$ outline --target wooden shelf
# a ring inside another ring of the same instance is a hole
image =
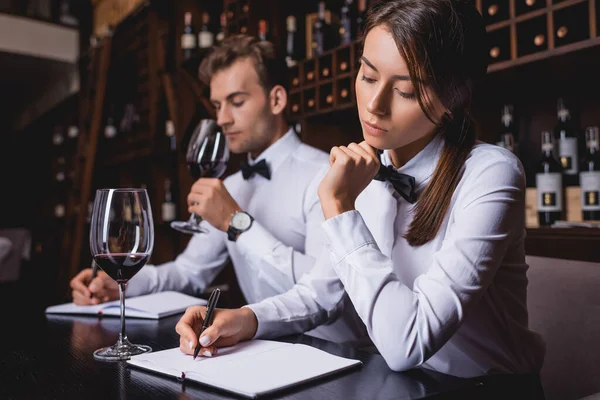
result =
[[[580,42],[578,42],[533,54],[504,62],[494,63],[489,66],[487,72],[491,73],[508,69],[522,65],[558,56],[564,55],[600,45],[600,37],[590,39]]]
[[[526,255],[596,262],[600,262],[600,229],[596,228],[528,228],[525,243]]]
[[[552,4],[549,6],[519,15],[505,20],[490,24],[486,26],[486,30],[490,32],[518,23],[526,21],[546,14],[550,12],[557,11],[561,9],[582,3],[588,2],[590,0],[567,0],[556,4]]]

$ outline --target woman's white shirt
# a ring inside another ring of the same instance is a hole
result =
[[[546,349],[540,336],[528,329],[526,296],[527,282],[524,243],[525,234],[524,219],[525,179],[521,163],[512,153],[499,147],[478,142],[465,163],[463,175],[453,194],[449,209],[435,238],[423,246],[411,247],[403,236],[407,232],[413,217],[413,205],[403,200],[388,182],[373,181],[356,200],[356,211],[347,212],[323,222],[327,248],[312,271],[306,275],[288,292],[248,306],[254,310],[258,320],[257,337],[272,337],[306,330],[330,321],[354,308],[367,328],[370,337],[392,370],[405,370],[419,366],[462,377],[478,376],[495,372],[525,373],[540,370]],[[439,135],[398,171],[415,177],[420,195],[429,182],[443,149],[443,140]],[[389,156],[385,151],[381,163],[391,165]]]

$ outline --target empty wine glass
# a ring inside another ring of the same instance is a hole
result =
[[[230,154],[226,138],[218,124],[212,119],[201,119],[192,132],[186,153],[186,160],[188,168],[193,178],[197,180],[203,177],[219,178],[225,173]],[[190,234],[207,232],[199,225],[203,218],[193,213],[187,221],[175,221],[171,222],[171,227],[179,231]]]
[[[127,338],[125,320],[125,291],[127,283],[147,262],[153,250],[154,236],[154,229],[152,213],[146,189],[131,189],[105,189],[97,190],[93,208],[90,231],[90,247],[93,258],[99,267],[119,284],[121,329],[117,343],[112,346],[101,348],[94,352],[94,358],[103,361],[113,361],[126,360],[135,355],[153,351],[149,346],[132,344]]]

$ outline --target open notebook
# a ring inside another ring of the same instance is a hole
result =
[[[133,356],[127,363],[134,366],[164,374],[180,379],[192,380],[213,387],[247,397],[254,398],[363,364],[360,360],[343,358],[304,344],[294,344],[265,340],[250,340],[225,348],[219,348],[218,354],[210,358],[199,356],[194,361],[192,356],[182,353],[180,349],[176,348]]]
[[[184,312],[189,306],[198,305],[206,305],[206,300],[173,291],[165,291],[136,297],[126,298],[125,303],[125,316],[128,317],[152,319],[157,319]],[[112,316],[120,317],[120,305],[118,300],[96,305],[84,306],[80,306],[73,303],[69,303],[51,306],[46,308],[45,312],[48,314],[74,314]]]

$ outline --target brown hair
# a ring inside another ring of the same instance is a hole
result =
[[[267,93],[275,86],[280,85],[288,90],[287,68],[283,57],[278,57],[274,44],[268,41],[262,41],[255,37],[247,35],[239,34],[224,39],[219,46],[213,48],[209,55],[204,58],[199,69],[199,77],[205,84],[209,85],[211,77],[216,73],[231,66],[235,62],[241,59],[248,58],[253,61],[260,83]]]
[[[436,125],[446,140],[440,159],[430,182],[415,205],[415,216],[405,237],[411,246],[420,246],[432,240],[439,230],[449,207],[452,195],[462,175],[464,164],[476,140],[475,126],[470,114],[471,102],[476,85],[484,79],[488,63],[487,52],[486,31],[480,15],[472,1],[462,0],[381,0],[370,9],[364,31],[365,35],[376,26],[383,26],[393,35],[398,49],[406,62],[419,104],[427,117]],[[433,103],[426,95],[426,89],[431,89],[449,113],[445,114],[441,121],[432,120]]]

